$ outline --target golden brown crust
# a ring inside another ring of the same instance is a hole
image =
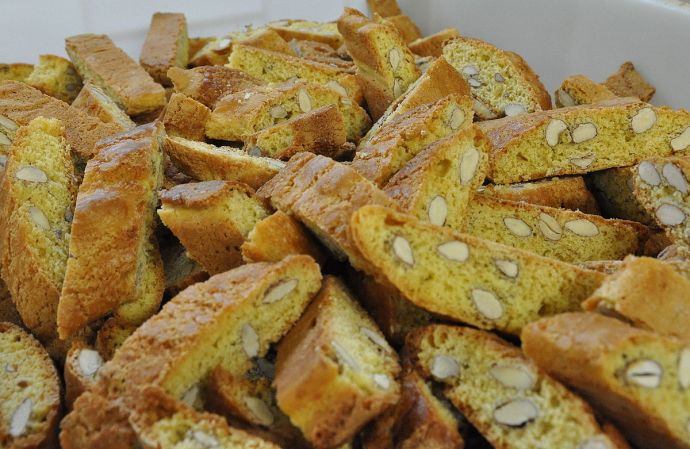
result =
[[[206,182],[182,184],[171,189],[160,192],[160,200],[163,205],[178,206],[189,208],[198,208],[202,209],[211,206],[219,204],[230,191],[237,190],[244,192],[249,195],[253,195],[254,191],[248,186],[241,183],[221,181],[206,181]]]
[[[73,150],[84,159],[88,159],[94,154],[96,141],[121,131],[117,125],[103,123],[97,118],[71,108],[65,103],[42,93],[26,84],[13,81],[0,82],[0,115],[6,116],[21,126],[26,125],[35,118],[40,116],[59,119],[64,123],[66,131],[66,138]]]
[[[332,47],[327,44],[310,40],[301,40],[293,39],[288,43],[298,57],[324,64],[332,65],[341,69],[345,72],[354,74],[356,70],[354,63],[349,59],[344,58]]]
[[[84,112],[88,115],[98,117],[103,123],[111,123],[118,126],[120,131],[125,131],[133,128],[137,125],[113,102],[99,87],[87,82],[81,90],[78,96],[72,103],[70,107],[73,109],[78,109]],[[108,106],[107,102],[112,102]]]
[[[167,134],[174,136],[180,136],[187,139],[200,141],[204,139],[206,122],[211,114],[211,110],[201,103],[183,94],[178,93],[174,93],[171,97],[166,107],[162,118]]]
[[[331,23],[322,23],[299,20],[278,20],[280,21],[269,22],[267,25],[269,29],[279,34],[284,40],[289,42],[294,39],[301,40],[308,40],[325,44],[335,50],[339,48],[343,42],[342,36],[334,29],[330,30],[326,28],[333,24]],[[300,26],[303,24],[307,26]],[[286,52],[289,54],[295,54]]]
[[[556,107],[560,108],[573,106],[581,104],[590,104],[613,99],[617,96],[604,85],[596,83],[584,75],[574,75],[565,79],[554,95]]]
[[[422,37],[422,33],[418,27],[409,16],[401,14],[401,15],[388,16],[384,19],[396,27],[406,44],[408,44]]]
[[[162,86],[156,83],[144,69],[119,48],[115,46],[111,39],[105,35],[83,34],[66,38],[66,50],[80,74],[85,81],[91,81],[103,88],[130,115],[134,115],[157,110],[163,107],[165,103],[165,92]]]
[[[171,81],[167,76],[168,69],[175,66],[185,68],[189,57],[186,17],[182,13],[162,13],[158,12],[153,14],[148,32],[139,59],[140,63],[155,81],[166,86],[171,85]]]
[[[423,37],[418,38],[408,44],[411,51],[417,55],[424,56],[441,57],[444,43],[448,40],[461,35],[456,28],[446,28],[436,33]]]
[[[402,13],[400,8],[396,0],[367,0],[367,4],[372,15],[375,13],[382,17],[386,17],[399,15]]]
[[[536,73],[519,54],[512,52],[507,52],[507,56],[509,57],[531,86],[533,87],[536,100],[543,110],[548,110],[552,107],[550,95]]]
[[[208,107],[213,108],[218,100],[227,95],[234,93],[256,86],[264,84],[264,82],[239,70],[231,69],[224,66],[202,66],[186,70],[176,67],[169,68],[167,76],[171,79],[176,91],[186,95],[198,101]]]
[[[656,88],[648,83],[635,68],[632,62],[628,61],[621,65],[617,72],[608,77],[604,85],[615,94],[621,97],[636,97],[645,102],[649,102],[655,94]]]

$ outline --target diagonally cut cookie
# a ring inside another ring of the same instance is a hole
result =
[[[223,97],[264,83],[257,78],[251,76],[242,71],[228,68],[223,66],[203,66],[185,70],[177,67],[169,68],[167,75],[172,81],[175,91],[186,95],[198,101],[211,109],[215,107],[216,102]]]
[[[636,97],[643,101],[650,102],[656,91],[654,87],[646,81],[636,69],[632,62],[628,61],[620,66],[619,70],[607,78],[604,85],[618,96],[624,97],[631,96]]]
[[[320,42],[328,45],[336,51],[343,43],[343,39],[338,31],[336,22],[317,22],[305,20],[279,20],[270,22],[265,26],[276,32],[284,39],[289,42],[294,39]]]
[[[181,93],[173,93],[165,108],[162,118],[167,134],[173,136],[179,136],[191,140],[203,141],[205,137],[205,133],[206,123],[211,114],[211,110],[199,102]]]
[[[81,78],[70,61],[59,56],[47,54],[39,56],[39,62],[34,66],[34,70],[27,78],[25,82],[31,86],[46,94],[63,101],[69,104],[76,98],[82,86],[82,82]]]
[[[556,107],[560,108],[586,104],[591,104],[613,99],[618,96],[612,92],[604,85],[595,82],[583,75],[572,75],[564,80],[554,94]]]
[[[443,53],[443,46],[445,42],[460,35],[459,31],[455,28],[451,27],[423,37],[421,37],[409,43],[408,46],[412,52],[416,55],[424,57],[441,57]]]
[[[102,89],[91,83],[87,82],[81,90],[76,98],[71,104],[70,108],[80,110],[89,115],[96,117],[105,123],[111,123],[119,126],[120,131],[129,130],[137,126],[131,119]]]
[[[186,68],[189,57],[187,26],[185,14],[177,13],[162,13],[158,12],[153,14],[148,32],[140,54],[139,62],[155,81],[165,86],[173,85],[167,75],[168,70],[172,67]]]

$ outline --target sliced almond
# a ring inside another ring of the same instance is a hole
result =
[[[652,186],[657,186],[661,184],[661,178],[655,166],[650,161],[644,161],[638,165],[638,173],[641,180],[648,184]]]
[[[449,123],[449,127],[453,130],[459,129],[462,124],[465,120],[465,113],[462,109],[455,107],[450,115]]]
[[[505,78],[499,73],[496,73],[494,76],[494,80],[499,83],[501,83],[505,82]]]
[[[447,203],[443,196],[438,195],[433,197],[429,204],[428,211],[428,216],[430,223],[435,225],[442,226],[445,224],[448,213],[448,208]]]
[[[568,129],[567,125],[563,120],[557,119],[552,119],[548,124],[545,129],[545,139],[548,146],[553,147],[557,145],[560,141],[560,137],[562,133]]]
[[[0,126],[1,126],[11,131],[15,131],[19,128],[18,127],[17,123],[3,115],[0,115]]]
[[[564,226],[566,229],[581,237],[591,237],[595,236],[599,234],[599,230],[597,226],[589,220],[585,219],[574,219],[576,220],[571,220],[565,223]]]
[[[496,422],[511,427],[521,427],[529,423],[537,418],[539,413],[539,409],[531,400],[523,398],[517,398],[500,405],[494,409],[493,416]]]
[[[301,111],[307,113],[312,110],[312,102],[310,97],[308,93],[305,89],[300,89],[297,96],[298,98],[298,103]]]
[[[343,346],[339,342],[335,340],[331,340],[331,345],[335,352],[337,357],[341,363],[348,366],[352,369],[356,371],[360,370],[359,364],[357,362]]]
[[[334,80],[333,80],[326,82],[326,86],[335,91],[339,94],[344,97],[348,97],[348,93],[347,91],[341,84]]]
[[[578,446],[577,449],[611,449],[608,438],[602,435],[596,436],[588,439]]]
[[[258,335],[254,328],[248,323],[244,323],[241,328],[240,333],[241,341],[243,349],[248,358],[252,358],[257,357],[259,352],[260,346],[260,340]]]
[[[100,354],[96,350],[85,348],[80,351],[77,359],[79,368],[82,374],[86,377],[93,378],[97,372],[102,366],[104,362]]]
[[[482,83],[478,79],[474,78],[470,78],[468,81],[468,83],[471,87],[476,88],[481,87]]]
[[[198,384],[194,384],[188,389],[184,392],[180,400],[187,405],[193,408],[198,409],[202,408],[203,405],[201,401],[201,390]]]
[[[10,420],[9,433],[14,439],[23,435],[27,429],[30,417],[32,413],[34,404],[30,398],[27,398],[16,408],[12,415]]]
[[[215,50],[217,51],[221,51],[226,49],[229,48],[232,42],[231,39],[227,38],[223,38],[216,41]]]
[[[588,154],[581,157],[575,157],[569,159],[569,163],[583,169],[590,167],[595,160],[596,160],[596,156],[592,154]]]
[[[662,171],[663,176],[667,181],[670,185],[683,194],[687,194],[689,189],[688,183],[682,171],[679,167],[672,163],[669,162],[664,164]]]
[[[272,107],[269,111],[271,117],[278,119],[286,118],[288,114],[287,110],[282,106],[278,105]]]
[[[644,107],[637,112],[631,119],[631,127],[634,133],[639,134],[643,133],[651,129],[655,124],[657,120],[657,116],[655,111],[650,107]]]
[[[598,132],[595,124],[591,123],[583,123],[578,125],[573,129],[572,133],[572,137],[573,143],[578,144],[592,139],[596,137]]]
[[[414,264],[414,258],[413,254],[412,249],[408,241],[404,238],[400,236],[396,236],[393,241],[392,245],[394,254],[403,262],[408,265],[413,266]]]
[[[678,136],[670,141],[671,146],[674,151],[681,151],[687,149],[690,145],[690,125]]]
[[[538,226],[542,234],[546,239],[555,241],[560,240],[562,234],[562,229],[560,225],[556,219],[551,216],[543,212],[539,214],[539,219]]]
[[[527,237],[532,235],[532,230],[530,226],[525,222],[519,218],[511,217],[505,217],[503,220],[504,224],[509,231],[513,234],[519,237]]]
[[[28,208],[29,217],[31,220],[38,228],[46,231],[51,229],[49,221],[45,214],[42,211],[42,210],[34,206]]]
[[[4,133],[0,132],[0,146],[7,146],[11,145],[12,142]]]
[[[519,274],[519,267],[517,263],[513,261],[504,259],[496,259],[494,262],[497,268],[501,273],[510,278],[516,278]]]
[[[200,430],[191,430],[190,428],[187,432],[184,439],[193,441],[201,445],[205,449],[211,449],[215,448],[220,447],[220,443],[217,438],[210,434]]]
[[[250,156],[257,157],[261,157],[263,156],[263,152],[261,148],[258,146],[253,146],[253,147],[247,150],[247,152]]]
[[[394,96],[397,98],[401,96],[404,92],[403,91],[402,81],[399,77],[394,79],[393,90]]]
[[[535,384],[536,380],[532,372],[522,365],[509,364],[494,365],[489,371],[490,375],[499,382],[506,387],[521,390],[526,390],[531,389]]]
[[[498,115],[482,102],[476,99],[473,99],[473,109],[476,115],[480,118],[484,120],[497,119]]]
[[[373,330],[367,327],[364,326],[360,327],[360,332],[364,335],[370,340],[382,348],[388,351],[390,347],[385,339]]]
[[[475,148],[473,147],[463,153],[460,163],[460,181],[462,185],[469,185],[476,175],[480,160],[480,152]]]
[[[430,372],[437,380],[442,380],[457,376],[460,371],[459,363],[452,357],[445,355],[435,355],[432,361]]]
[[[373,374],[372,378],[377,385],[384,390],[388,390],[389,389],[391,385],[391,381],[389,377],[385,374],[381,374],[377,373],[378,374]]]
[[[20,168],[15,174],[16,178],[24,181],[40,183],[45,183],[48,179],[46,173],[40,169],[31,165]]]
[[[450,241],[442,244],[438,245],[437,250],[441,256],[452,261],[460,262],[464,262],[468,259],[469,255],[469,248],[467,244],[463,242],[457,241]]]
[[[471,292],[472,301],[480,314],[485,318],[491,320],[496,320],[502,317],[503,313],[503,306],[499,300],[493,292],[484,289],[475,288]]]
[[[681,388],[686,389],[690,388],[690,347],[686,347],[680,352],[678,364],[678,377]]]
[[[270,408],[262,399],[250,396],[246,396],[245,399],[245,404],[256,418],[261,425],[265,426],[269,426],[273,424],[274,420],[274,416]]]
[[[645,388],[656,389],[661,383],[663,372],[661,366],[658,362],[648,359],[642,359],[630,363],[626,368],[625,373],[625,377],[629,382]]]
[[[561,89],[556,90],[556,95],[560,104],[564,107],[571,107],[576,105],[577,104],[573,97],[566,91]]]
[[[263,298],[263,303],[270,304],[278,301],[282,299],[289,294],[296,288],[298,284],[298,280],[294,279],[286,279],[278,282],[268,289]]]
[[[479,74],[479,69],[474,65],[465,65],[462,70],[462,74],[466,77],[473,77]]]
[[[392,69],[395,71],[397,71],[400,65],[403,58],[401,51],[397,48],[394,48],[389,51],[388,55],[388,59]]]
[[[674,205],[670,204],[662,204],[657,208],[655,213],[656,217],[662,225],[669,226],[673,227],[682,224],[685,220],[686,216],[684,212],[678,207]]]
[[[512,103],[505,106],[504,111],[505,115],[510,117],[511,116],[516,116],[525,114],[528,112],[526,107],[524,105],[516,103]]]

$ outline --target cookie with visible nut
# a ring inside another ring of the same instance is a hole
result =
[[[590,406],[524,356],[520,349],[489,333],[465,327],[434,325],[414,331],[407,338],[407,347],[415,367],[427,378],[441,383],[445,395],[493,446],[508,449],[531,449],[544,444],[550,447],[581,449],[607,448],[612,449],[629,449],[628,445],[608,436],[607,429],[599,425]]]
[[[618,426],[629,440],[638,447],[661,447],[677,449],[688,447],[688,425],[690,417],[690,348],[687,341],[661,335],[632,327],[616,319],[591,313],[569,313],[539,320],[525,327],[521,336],[524,351],[539,367],[565,384],[576,389],[604,416]]]
[[[210,108],[214,108],[217,101],[227,95],[260,85],[265,84],[260,79],[251,76],[242,71],[228,68],[223,66],[202,66],[189,69],[184,69],[173,67],[169,69],[167,75],[172,81],[175,91],[192,98]]]
[[[564,80],[554,94],[556,107],[560,108],[586,104],[591,104],[616,98],[618,96],[612,92],[604,85],[595,82],[583,75],[572,75]]]
[[[164,86],[173,85],[167,75],[168,70],[172,67],[186,68],[189,58],[189,46],[186,17],[182,13],[165,13],[157,12],[152,15],[150,25],[140,55],[139,62],[154,80]]]
[[[91,347],[84,340],[75,340],[72,343],[65,359],[64,371],[65,391],[65,403],[67,408],[71,409],[74,402],[83,392],[91,388],[95,384],[95,380],[98,370],[104,365],[104,360],[100,353]]]

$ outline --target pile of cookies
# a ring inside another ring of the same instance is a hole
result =
[[[183,13],[155,13],[138,62],[103,35],[77,35],[64,40],[68,58],[42,54],[37,64],[0,64],[0,447],[11,449],[254,449],[265,448],[368,449],[557,448],[561,449],[690,448],[690,164],[690,112],[649,104],[655,90],[629,62],[601,84],[579,74],[564,80],[552,99],[537,75],[519,55],[448,28],[426,37],[393,0],[369,0],[369,15],[347,8],[335,22],[281,20],[216,37],[190,38]]]

